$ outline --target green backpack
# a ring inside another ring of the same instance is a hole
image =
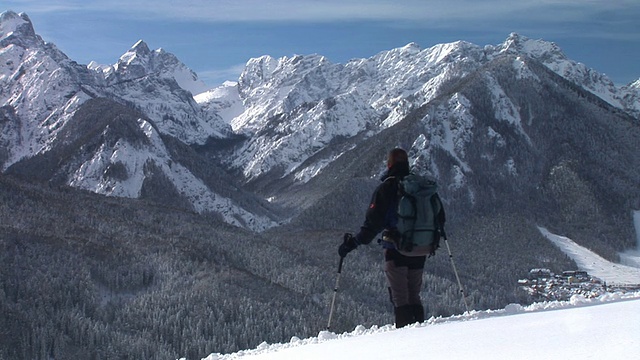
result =
[[[411,255],[421,255],[434,254],[439,245],[440,234],[443,230],[443,221],[438,221],[438,215],[443,207],[438,195],[436,182],[427,178],[411,173],[399,181],[399,193],[400,197],[397,210],[398,218],[397,228],[401,236],[397,245],[399,252]]]

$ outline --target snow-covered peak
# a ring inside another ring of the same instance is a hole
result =
[[[132,46],[131,51],[133,51],[139,54],[147,54],[147,55],[151,52],[147,44],[141,39]]]
[[[92,89],[97,79],[90,71],[74,62],[52,44],[46,43],[36,34],[27,14],[8,11],[0,14],[0,59],[0,107],[8,109],[18,121],[3,129],[2,140],[8,150],[8,155],[1,165],[3,169],[21,159],[47,149],[55,138],[56,134],[73,115],[78,106],[94,93]]]
[[[230,119],[223,117],[238,132],[249,134],[260,134],[260,138],[247,145],[234,161],[234,166],[242,168],[246,176],[254,177],[270,171],[276,166],[286,168],[285,173],[296,172],[296,178],[308,178],[303,173],[318,173],[321,168],[297,169],[308,158],[337,137],[351,137],[369,129],[381,130],[393,125],[402,119],[412,110],[437,96],[441,83],[450,77],[461,76],[480,67],[485,56],[482,48],[466,42],[459,41],[422,50],[418,44],[410,43],[402,47],[382,52],[368,59],[355,59],[343,65],[331,63],[327,58],[316,54],[287,57],[276,59],[266,56],[250,60],[240,78],[237,90],[245,110],[237,116],[237,111],[225,113],[236,117]],[[202,103],[226,104],[225,109],[231,109],[231,105],[239,102],[223,96],[212,96],[207,100],[202,97]]]
[[[378,70],[379,75],[393,79],[405,79],[402,81],[418,76],[424,79],[426,74],[433,74],[444,72],[452,66],[470,62],[476,64],[483,60],[484,54],[480,47],[471,43],[463,41],[457,41],[455,42],[438,44],[426,49],[422,50],[418,44],[411,43],[403,47],[381,52],[369,59],[375,63]]]
[[[504,43],[500,45],[496,49],[498,53],[507,53],[514,54],[519,56],[523,55],[537,60],[556,73],[565,78],[581,86],[616,107],[624,108],[622,99],[625,94],[621,94],[614,84],[607,76],[587,67],[583,64],[570,59],[566,56],[557,44],[542,40],[533,40],[521,35],[515,33],[511,33]]]
[[[121,56],[118,62],[115,66],[118,68],[122,68],[128,66],[135,65],[139,65],[146,66],[149,61],[149,59],[151,52],[149,48],[145,42],[140,40],[134,44],[131,49]]]
[[[12,11],[4,11],[0,16],[0,45],[4,46],[8,45],[7,42],[12,43],[17,42],[23,46],[38,40],[38,39],[30,19],[25,13],[18,14]],[[22,43],[26,41],[28,43]]]
[[[149,46],[142,40],[138,40],[126,53],[121,56],[116,64],[110,69],[107,67],[94,65],[94,69],[100,69],[111,83],[126,80],[138,79],[153,74],[162,78],[171,79],[175,80],[181,88],[190,92],[195,95],[210,89],[203,81],[199,80],[196,74],[184,64],[173,54],[162,49],[150,50]]]
[[[620,90],[604,75],[568,58],[557,44],[512,33],[502,44],[481,46],[464,41],[440,44],[424,49],[414,43],[379,53],[367,59],[354,59],[345,64],[333,64],[320,55],[298,55],[276,59],[267,55],[249,60],[235,87],[226,92],[215,91],[199,98],[198,103],[221,116],[235,131],[249,135],[263,134],[261,139],[257,139],[242,150],[233,165],[242,169],[247,177],[259,176],[284,163],[285,173],[305,170],[297,167],[336,136],[350,137],[363,132],[376,133],[366,129],[383,129],[394,125],[406,117],[410,112],[437,97],[445,85],[473,73],[490,62],[505,55],[518,57],[516,66],[524,73],[529,72],[527,62],[533,59],[564,78],[573,82],[619,108],[629,109],[635,98]],[[504,98],[496,90],[496,99]],[[515,110],[505,104],[511,113]],[[636,87],[628,90],[637,92]]]
[[[544,63],[548,63],[552,61],[556,61],[567,60],[566,56],[556,43],[540,40],[534,40],[516,33],[511,33],[502,45],[497,49],[501,53],[508,53],[520,55],[524,54],[541,61]]]
[[[248,93],[261,86],[267,85],[272,86],[276,85],[289,84],[304,75],[317,66],[328,63],[328,60],[323,56],[314,54],[310,55],[295,55],[291,57],[284,57],[276,59],[270,56],[264,56],[257,58],[250,59],[247,63],[239,79],[239,87],[242,93]]]
[[[163,77],[168,77],[174,79],[180,87],[190,92],[194,95],[207,91],[211,88],[198,78],[197,74],[178,59],[175,55],[161,48],[153,51],[154,66],[154,70]]]
[[[4,38],[14,32],[19,31],[24,28],[33,30],[31,22],[27,15],[23,13],[19,14],[12,11],[6,11],[0,14],[0,37]]]
[[[216,114],[209,113],[205,114],[192,97],[209,89],[206,84],[198,79],[197,75],[183,63],[173,54],[162,49],[151,50],[145,42],[141,40],[133,45],[126,53],[122,55],[117,63],[111,66],[104,66],[94,63],[90,64],[89,68],[104,77],[108,91],[137,105],[159,128],[161,132],[175,137],[188,144],[196,143],[203,144],[210,137],[223,137],[230,132],[229,126],[221,121],[220,117]]]
[[[400,47],[401,52],[405,53],[406,54],[410,54],[414,55],[420,52],[421,50],[421,46],[414,42],[412,42],[408,44],[401,48]]]
[[[640,117],[640,79],[639,79],[627,85],[622,87],[621,92],[622,102],[627,111],[628,111],[633,115]]]
[[[298,55],[276,59],[266,56],[249,60],[239,79],[238,86],[238,91],[246,110],[241,116],[227,120],[237,132],[252,132],[266,125],[270,117],[288,111],[302,104],[319,101],[331,95],[332,88],[339,83],[339,78],[327,79],[326,71],[333,66],[324,56],[314,54],[310,55]]]
[[[245,68],[241,74],[239,80],[239,84],[242,88],[249,87],[253,87],[261,84],[269,80],[274,70],[278,66],[278,61],[270,56],[266,55],[258,58],[252,58],[246,63]]]
[[[101,64],[94,61],[91,61],[87,66],[88,69],[98,72],[104,72],[106,73],[110,71],[113,71],[113,67],[111,65]]]

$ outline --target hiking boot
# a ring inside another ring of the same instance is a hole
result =
[[[415,304],[411,305],[408,305],[411,307],[411,311],[413,318],[413,322],[417,322],[421,323],[425,321],[425,314],[424,307],[420,304]]]
[[[395,318],[395,322],[396,328],[400,328],[410,324],[414,322],[414,316],[412,308],[412,305],[403,305],[405,306],[395,307],[394,310]]]

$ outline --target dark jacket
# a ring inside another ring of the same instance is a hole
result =
[[[398,188],[399,180],[409,174],[409,167],[408,163],[397,163],[383,176],[382,182],[375,190],[372,196],[370,204],[365,216],[365,220],[359,232],[356,236],[356,240],[357,244],[369,244],[383,229],[395,229],[397,222],[397,207],[399,198],[398,193]]]

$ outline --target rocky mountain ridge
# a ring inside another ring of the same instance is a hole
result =
[[[474,204],[477,190],[467,186],[469,179],[480,171],[470,148],[476,138],[487,137],[494,144],[488,153],[479,154],[479,159],[503,159],[497,170],[517,179],[523,175],[519,169],[527,166],[505,151],[540,151],[530,132],[536,130],[535,119],[546,119],[544,104],[522,104],[515,101],[511,82],[541,88],[541,66],[560,76],[549,81],[572,86],[571,91],[587,91],[588,95],[637,122],[638,88],[632,84],[619,90],[603,75],[567,58],[556,44],[511,33],[503,44],[480,46],[462,41],[422,49],[415,43],[343,64],[334,64],[321,55],[299,55],[277,59],[265,56],[249,60],[237,83],[227,83],[215,89],[193,95],[204,88],[198,77],[174,56],[160,49],[152,51],[140,40],[113,65],[79,65],[37,35],[27,15],[5,12],[2,16],[2,52],[9,60],[2,66],[2,124],[0,156],[8,173],[31,173],[44,158],[55,166],[43,180],[114,196],[161,198],[173,193],[177,202],[195,211],[217,213],[228,222],[260,231],[295,218],[297,212],[315,204],[313,200],[331,193],[330,186],[343,180],[328,181],[324,191],[305,186],[346,155],[395,128],[406,128],[410,118],[429,126],[384,147],[402,145],[416,157],[413,165],[437,176],[453,191],[464,191],[464,200]],[[78,111],[84,107],[100,109],[110,105],[89,99],[105,99],[124,106],[105,126],[75,136],[82,140],[72,149],[59,134],[78,132],[92,111]],[[108,134],[123,134],[128,127],[148,140],[132,144],[126,136],[111,138]],[[376,176],[385,169],[380,159],[361,176]],[[488,112],[478,119],[479,101],[486,102]],[[317,195],[298,197],[300,189],[309,189]],[[471,86],[482,87],[477,94],[465,95]],[[446,154],[447,164],[437,164],[439,154]],[[498,80],[503,73],[510,73],[512,79]],[[278,198],[299,198],[282,204]],[[562,112],[559,118],[576,116]],[[486,119],[498,122],[487,127]]]
[[[33,174],[44,160],[57,169],[41,172],[50,178],[37,177],[42,181],[49,181],[56,185],[68,185],[106,195],[140,198],[145,192],[154,198],[167,193],[175,194],[174,203],[184,204],[195,211],[218,213],[226,222],[259,230],[275,225],[272,217],[259,210],[263,205],[246,205],[247,199],[253,197],[224,184],[211,189],[211,180],[194,175],[197,169],[189,170],[171,158],[176,149],[166,149],[171,137],[184,144],[204,143],[211,138],[224,138],[231,133],[230,127],[214,114],[205,114],[195,102],[191,93],[185,89],[198,90],[203,86],[195,74],[172,55],[161,50],[151,52],[144,42],[137,42],[114,66],[78,65],[53,45],[45,42],[35,32],[28,15],[6,12],[2,14],[1,52],[5,61],[1,66],[1,108],[0,157],[4,171]],[[82,126],[93,116],[90,111],[104,111],[98,117],[104,128]],[[131,144],[130,130],[148,140]],[[149,190],[154,178],[163,178],[161,189]],[[70,133],[79,142],[70,148],[68,139]],[[224,178],[224,170],[218,169],[220,173],[216,178]],[[108,109],[119,109],[120,114]],[[118,134],[112,140],[110,134]],[[104,99],[97,103],[93,99]]]
[[[276,172],[281,176],[294,173],[297,180],[308,181],[310,174],[317,173],[331,158],[317,160],[311,163],[305,161],[339,137],[351,138],[358,134],[379,132],[401,121],[413,110],[427,103],[448,90],[447,86],[464,78],[499,57],[511,54],[519,58],[514,66],[519,67],[522,77],[532,73],[527,67],[527,60],[539,61],[564,78],[593,93],[614,106],[638,117],[637,102],[633,101],[636,91],[631,87],[619,89],[605,76],[581,64],[567,58],[556,44],[511,34],[504,43],[496,46],[489,45],[482,47],[462,41],[439,45],[423,50],[413,43],[401,48],[385,51],[369,59],[355,59],[346,64],[334,64],[320,55],[286,57],[279,59],[266,56],[249,60],[237,84],[228,84],[225,90],[217,89],[197,97],[199,103],[213,112],[222,113],[233,104],[243,103],[244,107],[236,107],[224,118],[235,130],[251,137],[238,152],[230,166],[241,169],[247,178],[256,178],[277,168]]]

